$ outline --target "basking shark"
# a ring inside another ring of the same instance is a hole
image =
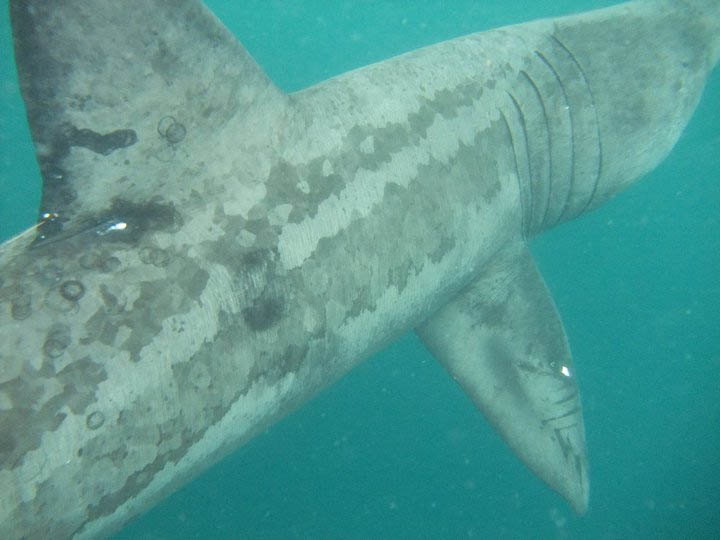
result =
[[[220,22],[198,0],[57,0],[10,0],[18,74],[44,185],[38,225],[0,247],[0,530],[1,538],[98,537],[107,535],[273,423],[406,331],[414,330],[524,463],[580,513],[588,509],[589,481],[580,395],[562,321],[526,246],[529,238],[594,208],[655,167],[671,150],[699,102],[706,78],[720,57],[720,0],[633,2],[586,14],[522,24],[451,40],[353,71],[293,94],[282,93]]]

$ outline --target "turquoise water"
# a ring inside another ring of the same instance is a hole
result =
[[[715,71],[699,110],[671,156],[651,176],[595,212],[535,239],[533,249],[565,322],[576,361],[584,402],[592,485],[590,511],[580,519],[516,460],[467,399],[411,334],[356,369],[349,376],[127,527],[116,538],[712,538],[720,535],[720,259],[720,70]],[[431,1],[253,0],[240,3],[215,1],[211,5],[282,88],[292,91],[352,68],[447,38],[508,23],[614,4],[587,0],[512,3],[474,0]],[[39,196],[39,178],[9,55],[11,49],[7,14],[1,20],[0,95],[0,238],[5,238],[33,223]]]

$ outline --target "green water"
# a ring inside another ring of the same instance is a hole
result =
[[[713,538],[720,534],[720,271],[720,71],[715,71],[696,116],[670,157],[649,177],[597,211],[542,236],[532,246],[563,317],[575,357],[583,395],[591,471],[591,508],[585,517],[578,518],[515,459],[466,398],[411,334],[406,336],[300,410],[128,526],[117,538]],[[456,1],[272,1],[216,2],[209,3],[283,90],[295,90],[349,69],[448,38],[509,23],[614,4],[587,0],[543,2]],[[0,20],[0,111],[0,238],[5,238],[34,223],[40,183],[11,61],[7,9]]]

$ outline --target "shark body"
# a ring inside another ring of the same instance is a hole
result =
[[[132,5],[68,0],[55,4],[11,1],[18,69],[44,181],[40,225],[0,249],[0,428],[0,529],[5,537],[92,537],[108,533],[346,373],[361,360],[413,327],[522,459],[580,513],[587,507],[589,487],[580,400],[562,324],[524,243],[529,237],[593,208],[652,168],[670,151],[697,104],[705,79],[720,55],[720,8],[715,1],[633,3],[593,13],[520,25],[449,41],[349,73],[289,96],[279,91],[218,21],[198,2],[138,2]]]

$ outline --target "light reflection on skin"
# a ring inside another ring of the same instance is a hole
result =
[[[114,231],[124,231],[127,227],[127,223],[123,221],[119,221],[111,224],[102,230],[98,230],[97,233],[98,235],[102,236]]]

